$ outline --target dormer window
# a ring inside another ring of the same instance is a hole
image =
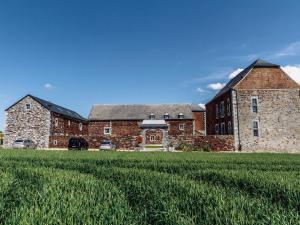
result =
[[[155,114],[150,114],[149,117],[150,120],[154,120],[155,118]]]
[[[178,115],[178,119],[184,119],[184,114],[183,113],[179,113]]]
[[[29,103],[25,105],[25,109],[28,111],[31,110],[31,104]]]
[[[165,120],[170,118],[170,116],[167,112],[164,116],[164,118]]]

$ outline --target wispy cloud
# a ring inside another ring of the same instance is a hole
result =
[[[196,89],[196,92],[201,93],[203,93],[207,91],[200,87]]]
[[[47,82],[44,86],[45,89],[48,90],[52,90],[54,87],[52,84],[48,83]]]
[[[219,83],[212,83],[207,86],[209,88],[213,90],[219,90],[223,88],[226,84],[227,83],[221,83],[217,82]]]
[[[293,79],[298,83],[300,84],[300,65],[290,66],[292,65],[286,65],[288,66],[283,66],[282,69]]]
[[[300,55],[300,41],[296,42],[291,43],[282,49],[280,50],[275,54],[274,55],[275,58],[285,57],[292,56],[296,56]]]

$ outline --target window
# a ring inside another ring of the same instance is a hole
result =
[[[25,105],[25,109],[29,111],[30,109],[31,111],[31,103],[30,105],[29,103]]]
[[[165,120],[170,118],[169,114],[167,112],[164,116],[164,118]]]
[[[251,100],[252,107],[252,111],[253,113],[257,113],[258,111],[258,101],[257,97],[252,97]]]
[[[157,138],[153,135],[150,136],[150,141],[155,141],[156,139]]]
[[[104,130],[104,135],[111,135],[111,127],[105,127]]]
[[[71,126],[71,122],[72,121],[68,120],[68,126]]]
[[[179,113],[178,115],[178,119],[184,119],[184,114],[183,113]]]
[[[150,120],[154,120],[155,118],[155,114],[150,114],[149,117]]]
[[[231,114],[231,105],[229,97],[227,100],[227,115],[230,116]]]
[[[221,135],[224,135],[225,133],[225,123],[221,123]]]
[[[218,135],[219,133],[219,124],[216,124],[215,127],[215,134]]]
[[[223,118],[224,118],[225,114],[225,105],[223,100],[220,105],[220,117]]]
[[[58,125],[58,121],[59,122],[58,118],[55,118],[54,125],[55,123],[55,127],[59,126]]]
[[[252,124],[253,128],[253,134],[255,137],[259,137],[259,129],[258,131],[259,127],[258,121],[253,121],[253,126]]]
[[[232,128],[230,120],[228,123],[228,129],[227,127],[228,131],[228,134],[232,134]]]
[[[179,130],[184,131],[185,129],[185,124],[180,124],[179,126]]]
[[[82,131],[82,127],[83,129],[82,124],[82,123],[79,123],[79,130]]]
[[[216,105],[216,119],[220,118],[219,117],[219,108],[217,103]]]
[[[54,146],[57,146],[57,140],[54,140],[53,142]]]

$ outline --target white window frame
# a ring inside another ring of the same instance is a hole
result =
[[[233,134],[232,133],[232,125],[231,121],[228,121],[227,130],[229,135]]]
[[[83,130],[83,126],[82,123],[79,123],[79,131],[82,131]]]
[[[220,106],[220,118],[224,118],[225,114],[225,102],[223,101],[221,101]]]
[[[59,120],[60,119],[56,118],[55,117],[54,122],[55,127],[58,127],[59,121]]]
[[[68,120],[68,126],[71,126],[71,122],[72,121]]]
[[[54,140],[53,142],[54,146],[57,146],[58,144],[57,140]]]
[[[150,120],[155,120],[155,114],[150,114],[149,117]]]
[[[110,127],[104,127],[104,132],[103,130],[104,134],[105,135],[111,135],[112,133],[112,128]],[[109,131],[110,132],[106,132],[107,128]]]
[[[32,108],[32,107],[31,103],[26,103],[25,105],[25,109],[26,111],[30,111]],[[30,108],[27,107],[28,105],[29,107]]]
[[[170,119],[170,115],[167,113],[165,114],[164,115],[164,119],[167,120],[165,119]]]
[[[229,98],[227,100],[227,115],[230,116],[231,114],[231,102]]]
[[[221,125],[221,133],[220,131],[221,135],[225,135],[226,131],[226,127],[224,122],[222,122]]]
[[[184,131],[185,129],[185,124],[179,124],[179,129],[180,131]]]
[[[154,135],[150,135],[150,141],[152,142],[156,141],[156,136]]]
[[[217,103],[215,107],[216,113],[216,119],[220,118],[219,117],[219,107]]]
[[[251,112],[254,113],[258,113],[258,97],[256,96],[252,96],[251,99]],[[256,100],[256,112],[254,111],[254,107],[253,100]]]
[[[184,114],[183,113],[179,113],[178,115],[178,119],[184,119]]]
[[[215,134],[218,135],[219,135],[220,131],[219,124],[215,124]]]
[[[259,129],[260,125],[258,120],[253,120],[252,122],[252,126],[253,136],[255,137],[259,137],[260,135]],[[254,123],[257,123],[257,128],[254,128]],[[257,131],[257,135],[256,136],[255,131]]]

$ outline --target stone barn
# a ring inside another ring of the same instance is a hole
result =
[[[92,147],[99,147],[101,140],[112,140],[117,146],[119,148],[131,149],[140,144],[145,147],[155,147],[155,146],[163,148],[170,144],[176,145],[181,142],[193,142],[193,136],[196,134],[205,134],[205,123],[204,125],[205,110],[198,105],[184,104],[161,104],[159,105],[95,105],[93,106],[89,116],[89,142]]]
[[[285,73],[279,65],[274,64],[261,60],[257,60],[228,82],[226,86],[206,105],[206,126],[208,135],[233,135],[234,139],[235,150],[261,152],[269,151],[276,152],[300,152],[300,86]]]
[[[38,148],[66,148],[70,137],[82,136],[88,134],[88,121],[77,113],[48,101],[46,101],[31,95],[27,95],[8,108],[6,111],[6,123],[4,145],[6,148],[10,148],[15,140],[20,139],[30,139],[36,143]]]

